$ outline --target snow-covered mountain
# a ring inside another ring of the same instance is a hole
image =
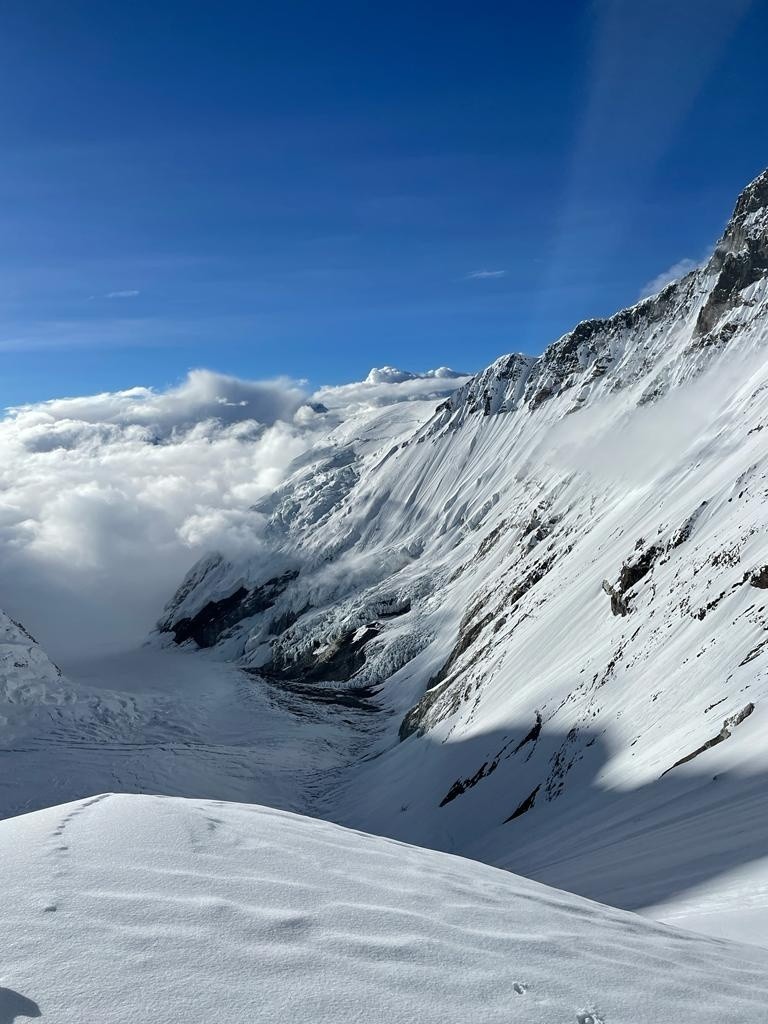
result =
[[[314,797],[313,811],[368,830],[477,857],[626,908],[665,905],[694,888],[714,906],[723,895],[712,880],[768,854],[767,755],[762,738],[768,715],[768,539],[765,535],[768,401],[768,177],[766,172],[746,188],[709,262],[615,317],[583,322],[535,358],[517,354],[502,357],[427,413],[416,402],[348,419],[298,462],[289,481],[253,509],[253,527],[265,540],[266,555],[233,561],[214,554],[196,565],[164,611],[158,630],[168,641],[204,648],[247,669],[255,691],[293,694],[299,702],[370,709],[366,755]],[[767,886],[754,897],[768,903]]]
[[[0,911],[4,955],[0,967],[0,1021],[40,1018],[62,1024],[96,1021],[123,1024],[152,1020],[176,1024],[256,1021],[266,1024],[339,1024],[343,1022],[533,1024],[699,1024],[705,1006],[708,1018],[762,1024],[768,999],[768,953],[680,932],[477,863],[395,843],[321,822],[256,806],[151,797],[103,795],[0,822],[3,895]]]
[[[318,443],[296,459],[288,479],[249,514],[256,554],[231,558],[213,552],[194,566],[162,614],[153,647],[55,668],[15,624],[7,623],[0,714],[0,816],[113,790],[270,804],[417,844],[473,857],[593,899],[699,929],[768,943],[768,754],[763,742],[768,684],[768,540],[765,533],[768,401],[768,172],[747,187],[709,263],[659,293],[610,318],[582,323],[539,356],[507,355],[468,381],[445,370],[415,377],[385,366],[363,384],[328,390],[326,410],[341,402],[350,413],[330,416]]]

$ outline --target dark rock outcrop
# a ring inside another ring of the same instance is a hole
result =
[[[243,585],[229,595],[216,601],[210,601],[193,616],[180,619],[171,626],[175,641],[178,645],[192,640],[201,648],[213,647],[227,630],[244,619],[269,609],[286,588],[298,575],[298,570],[291,570],[269,580],[262,585],[250,590]]]
[[[532,809],[535,803],[536,797],[541,787],[539,784],[523,802],[515,809],[511,815],[504,820],[504,823],[508,823],[524,814],[531,809]]]
[[[377,621],[354,630],[349,630],[332,640],[322,648],[312,647],[289,660],[284,657],[276,658],[255,670],[257,674],[273,679],[305,683],[328,682],[347,682],[365,665],[367,645],[381,632],[381,626]]]
[[[631,597],[629,593],[652,569],[656,561],[664,551],[659,545],[651,545],[647,548],[642,549],[638,556],[623,563],[616,585],[612,585],[608,580],[603,580],[602,588],[611,597],[611,610],[614,615],[627,616],[631,611]]]
[[[718,273],[718,277],[697,319],[695,334],[704,335],[713,330],[717,323],[738,301],[739,292],[756,282],[768,272],[768,234],[765,229],[765,219],[758,216],[768,208],[768,170],[756,179],[743,191],[738,200],[732,217],[721,240],[716,247],[707,269]]]
[[[675,768],[692,760],[707,750],[729,738],[732,733],[732,729],[741,724],[754,711],[755,705],[750,702],[739,712],[724,720],[721,731],[692,752],[681,758],[663,772],[662,777]]]

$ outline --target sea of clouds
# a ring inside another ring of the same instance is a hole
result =
[[[87,652],[140,644],[192,561],[208,550],[253,552],[258,543],[249,506],[283,481],[292,461],[342,420],[362,409],[417,399],[440,398],[465,379],[443,370],[423,375],[403,374],[386,367],[358,383],[323,388],[310,395],[300,381],[247,381],[203,370],[192,371],[180,385],[161,391],[143,387],[85,397],[57,399],[7,410],[0,422],[0,606],[24,623],[62,664]]]

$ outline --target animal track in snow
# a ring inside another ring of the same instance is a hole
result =
[[[606,1024],[605,1018],[596,1011],[583,1011],[577,1014],[577,1024]]]

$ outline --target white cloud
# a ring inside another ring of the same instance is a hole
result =
[[[130,289],[128,290],[118,290],[107,293],[105,297],[108,299],[121,299],[137,297],[141,292],[138,290]]]
[[[249,381],[201,369],[191,370],[181,385],[159,392],[150,388],[140,387],[83,397],[57,399],[9,410],[10,415],[22,424],[56,425],[55,430],[66,429],[73,423],[125,428],[142,426],[161,436],[213,419],[222,424],[249,421],[270,425],[279,420],[290,420],[307,397],[303,389],[296,383],[286,378],[269,381]]]
[[[309,445],[320,417],[309,417],[303,427],[292,422],[306,395],[290,381],[250,382],[197,370],[180,385],[163,392],[139,388],[81,398],[60,399],[10,410],[0,425],[0,602],[39,632],[55,656],[66,656],[90,641],[139,642],[169,594],[194,558],[211,546],[226,549],[259,546],[249,506],[281,481],[289,462]]]
[[[485,279],[500,278],[506,276],[507,271],[503,269],[490,270],[486,269],[483,269],[470,272],[466,275],[466,279]]]
[[[655,295],[668,285],[680,279],[692,271],[698,269],[703,262],[688,258],[683,258],[648,282],[641,291],[639,297],[641,299]]]
[[[358,409],[374,408],[405,401],[440,400],[465,382],[469,377],[444,367],[418,374],[387,366],[372,369],[364,381],[320,388],[312,397],[314,401],[320,403],[333,412],[343,411],[345,415]]]
[[[256,501],[281,483],[292,461],[352,410],[446,393],[464,379],[411,377],[401,383],[358,384],[323,389],[311,396],[294,380],[250,381],[194,369],[181,384],[163,391],[142,387],[84,397],[64,398],[10,409],[0,423],[0,605],[24,622],[56,658],[66,661],[84,648],[141,642],[193,560],[212,548],[228,552],[259,551],[262,519],[248,510]],[[316,411],[322,401],[331,412]]]

